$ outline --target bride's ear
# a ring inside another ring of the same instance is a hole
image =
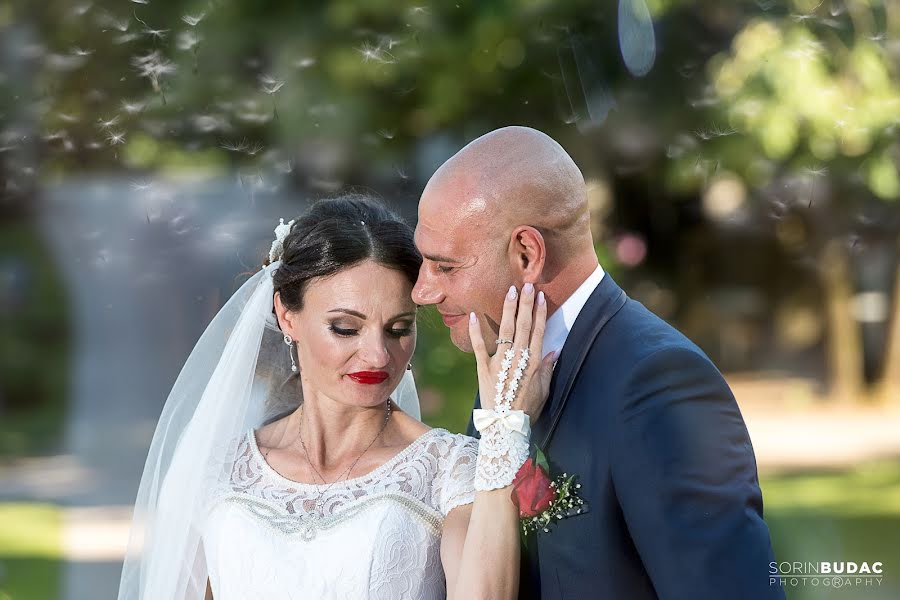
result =
[[[516,228],[512,233],[510,249],[510,258],[514,268],[518,273],[520,280],[526,282],[537,282],[541,280],[542,273],[546,260],[546,245],[543,236],[537,228],[523,225]]]
[[[279,327],[283,333],[288,333],[292,329],[291,314],[285,307],[281,301],[280,295],[280,291],[276,291],[273,298],[274,308]]]

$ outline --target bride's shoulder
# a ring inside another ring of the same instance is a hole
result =
[[[429,463],[435,467],[432,491],[434,504],[445,517],[455,506],[474,502],[474,481],[478,450],[478,440],[463,434],[451,432],[445,429],[433,429],[428,442],[422,449],[429,457]]]
[[[392,420],[396,429],[400,444],[405,445],[413,442],[433,430],[432,428],[424,423],[404,413],[398,411],[392,416]]]
[[[456,448],[473,448],[477,450],[478,445],[478,441],[477,439],[461,433],[454,433],[447,430],[438,428],[436,431],[437,436],[442,440]]]
[[[427,442],[424,446],[423,450],[428,451],[444,459],[448,459],[452,462],[456,462],[461,460],[465,462],[469,456],[473,457],[477,455],[478,445],[478,440],[463,434],[458,433],[454,433],[442,428],[431,429],[427,438]]]

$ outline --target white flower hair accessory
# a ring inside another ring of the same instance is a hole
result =
[[[269,253],[269,259],[270,263],[277,261],[282,259],[284,251],[284,241],[289,233],[295,221],[293,219],[287,223],[284,223],[284,219],[282,217],[279,221],[279,225],[274,229],[275,239],[272,243]]]

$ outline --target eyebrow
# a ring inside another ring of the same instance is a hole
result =
[[[365,320],[368,318],[365,314],[355,311],[351,309],[341,308],[336,308],[327,312],[332,313],[342,313],[350,315]],[[388,320],[392,321],[405,317],[415,317],[417,313],[414,311],[402,313],[395,316]]]
[[[460,260],[440,255],[435,255],[423,254],[423,257],[429,261],[438,262],[460,263]]]

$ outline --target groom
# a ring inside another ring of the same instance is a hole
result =
[[[598,264],[590,229],[585,186],[581,172],[561,146],[540,131],[522,127],[508,127],[488,133],[467,145],[438,169],[423,191],[415,240],[425,259],[412,295],[415,303],[436,305],[456,347],[471,353],[466,313],[478,313],[489,352],[495,346],[503,296],[510,284],[532,283],[546,294],[549,312],[543,352],[560,351],[546,406],[533,427],[532,439],[548,456],[552,478],[564,472],[577,475],[589,512],[561,520],[547,532],[532,534],[522,556],[521,598],[562,599],[784,599],[782,588],[769,584],[768,564],[774,559],[762,505],[754,454],[739,408],[719,371],[699,348],[624,292]]]

